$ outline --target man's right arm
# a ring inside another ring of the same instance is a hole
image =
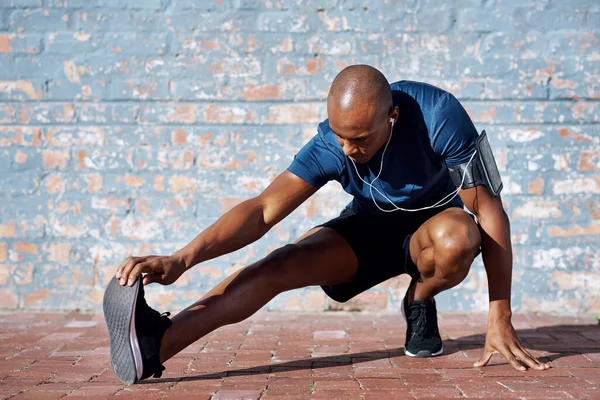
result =
[[[172,255],[181,259],[187,269],[199,263],[230,253],[256,241],[264,235],[276,224],[288,215],[318,190],[297,176],[286,170],[275,178],[273,182],[258,196],[242,202],[227,212],[213,224],[201,233],[187,245]]]

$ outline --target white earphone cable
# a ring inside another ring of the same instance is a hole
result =
[[[383,151],[380,165],[380,169],[376,177],[371,183],[366,182],[360,175],[354,161],[350,158],[351,161],[355,169],[357,175],[362,182],[369,186],[370,195],[374,203],[379,210],[383,212],[393,212],[401,210],[402,211],[413,212],[440,207],[447,204],[457,196],[461,189],[467,174],[464,174],[460,185],[457,189],[444,197],[434,204],[433,205],[416,209],[407,209],[399,207],[383,193],[372,185],[380,176],[382,172],[385,153],[392,137],[394,123],[392,118],[391,120],[391,125],[390,135]],[[395,209],[385,209],[381,208],[375,199],[373,193],[373,189],[388,201]],[[468,168],[474,157],[478,150],[476,150],[470,158],[465,168]],[[441,204],[439,204],[450,196],[453,196],[448,200]]]

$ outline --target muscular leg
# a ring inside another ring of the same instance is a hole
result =
[[[470,266],[481,243],[481,236],[477,225],[464,210],[457,208],[451,208],[443,211],[426,221],[413,235],[410,242],[410,256],[417,266],[421,276],[414,290],[414,300],[429,300],[442,291],[446,290],[462,282],[468,273]],[[409,293],[409,301],[413,300]]]
[[[252,315],[280,292],[312,285],[329,285],[345,283],[351,280],[357,270],[358,262],[350,246],[336,231],[326,227],[314,229],[293,243],[274,251],[266,257],[234,273],[220,283],[196,302],[173,317],[171,327],[166,331],[162,341],[160,359],[162,363],[197,340],[219,327],[241,321]]]

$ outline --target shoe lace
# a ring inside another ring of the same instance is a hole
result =
[[[410,305],[410,315],[407,317],[411,327],[412,336],[418,336],[426,338],[434,336],[437,330],[435,326],[435,315],[428,315],[430,312],[428,303],[420,303],[414,303]]]

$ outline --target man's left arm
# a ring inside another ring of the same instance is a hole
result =
[[[500,196],[493,197],[485,186],[476,186],[468,189],[463,189],[458,193],[466,207],[476,216],[480,226],[482,256],[488,280],[489,299],[490,305],[488,317],[488,326],[485,345],[482,357],[473,365],[477,367],[486,365],[494,353],[500,353],[515,369],[522,370],[526,369],[519,361],[528,366],[540,370],[549,369],[549,364],[542,363],[534,357],[522,346],[512,325],[511,319],[512,315],[510,302],[511,296],[512,270],[512,248],[510,234],[510,225],[508,217],[504,210]]]

